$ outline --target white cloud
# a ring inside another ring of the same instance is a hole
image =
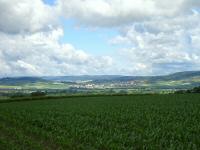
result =
[[[139,74],[161,74],[187,70],[196,70],[200,69],[200,32],[200,13],[194,13],[183,16],[179,16],[172,18],[166,18],[164,17],[157,19],[145,21],[141,23],[135,23],[131,26],[126,27],[121,30],[121,34],[112,39],[111,42],[113,44],[124,44],[124,48],[120,51],[121,59],[125,59],[127,64],[129,64],[136,67],[132,67],[132,72]],[[142,64],[149,67],[138,66],[138,64]]]
[[[8,33],[12,33],[35,32],[43,30],[47,30],[56,24],[57,24],[56,20],[57,15],[58,15],[54,8],[44,4],[41,0],[33,0],[35,1],[27,0],[0,0],[0,31],[2,31]]]
[[[84,74],[127,74],[131,75],[160,74],[185,70],[192,70],[200,69],[200,15],[199,13],[200,1],[194,0],[174,0],[173,2],[168,0],[74,0],[57,0],[56,4],[52,6],[46,4],[41,0],[34,0],[34,2],[29,0],[0,0],[0,76],[39,75],[61,75]],[[62,36],[69,36],[64,34],[58,19],[64,16],[76,21],[78,25],[90,27],[105,27],[109,28],[116,27],[119,31],[119,35],[114,38],[109,42],[112,44],[120,44],[121,49],[118,54],[114,52],[111,56],[94,56],[76,48],[72,45],[67,43],[60,43],[59,40]]]
[[[93,56],[84,52],[85,51],[75,49],[72,45],[68,44],[60,44],[59,39],[63,34],[63,30],[59,28],[48,32],[40,32],[28,35],[10,35],[3,33],[0,34],[0,59],[1,59],[0,63],[1,75],[6,76],[42,75],[62,75],[85,74],[103,74],[107,67],[112,66],[112,59],[108,56]]]
[[[192,9],[200,6],[200,2],[196,0],[174,0],[173,2],[168,0],[111,0],[66,0],[58,0],[58,6],[60,11],[64,16],[73,18],[81,25],[85,25],[101,27],[107,26],[107,27],[111,26],[115,26],[122,25],[139,21],[146,19],[151,19],[155,17],[173,17],[182,14],[190,13]]]
[[[0,0],[0,71],[1,69],[0,76],[5,76],[46,75],[52,75],[95,74],[104,74],[109,68],[113,63],[113,59],[108,56],[94,56],[83,51],[75,48],[71,44],[65,43],[60,43],[59,40],[64,35],[63,30],[58,23],[59,15],[57,5],[53,6],[47,5],[41,0],[36,0],[33,2],[29,0]]]

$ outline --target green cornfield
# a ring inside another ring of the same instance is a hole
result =
[[[45,149],[54,150],[58,149],[73,150],[138,150],[142,149],[153,150],[163,150],[167,149],[182,150],[190,150],[200,149],[200,94],[181,94],[177,95],[173,94],[167,95],[146,95],[124,96],[110,96],[88,97],[80,97],[31,101],[9,102],[0,103],[0,150],[14,150],[32,150]]]

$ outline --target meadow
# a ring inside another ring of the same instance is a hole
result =
[[[161,149],[189,149],[194,150],[200,148],[200,94],[169,94],[167,95],[144,95],[118,96],[76,97],[57,99],[47,99],[30,101],[6,102],[0,103],[0,149],[4,150],[9,149],[53,149],[80,150],[123,150],[146,149],[150,150]]]

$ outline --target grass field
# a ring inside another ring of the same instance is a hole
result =
[[[9,149],[41,149],[92,150],[119,150],[150,149],[154,150],[161,149],[190,149],[192,150],[200,148],[200,95],[196,94],[190,94],[186,95],[147,95],[125,96],[112,96],[90,97],[80,97],[50,100],[24,101],[18,102],[0,103],[0,150]]]

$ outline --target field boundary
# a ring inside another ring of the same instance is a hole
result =
[[[0,103],[6,103],[17,102],[30,101],[45,100],[51,100],[56,99],[54,100],[68,98],[73,98],[88,97],[104,97],[119,96],[138,96],[153,95],[162,95],[164,94],[154,94],[148,93],[146,94],[100,94],[94,95],[96,94],[86,95],[75,95],[59,96],[41,96],[43,97],[39,96],[33,97],[29,96],[27,97],[11,98],[0,100]],[[166,94],[165,95],[169,95],[167,94]]]

